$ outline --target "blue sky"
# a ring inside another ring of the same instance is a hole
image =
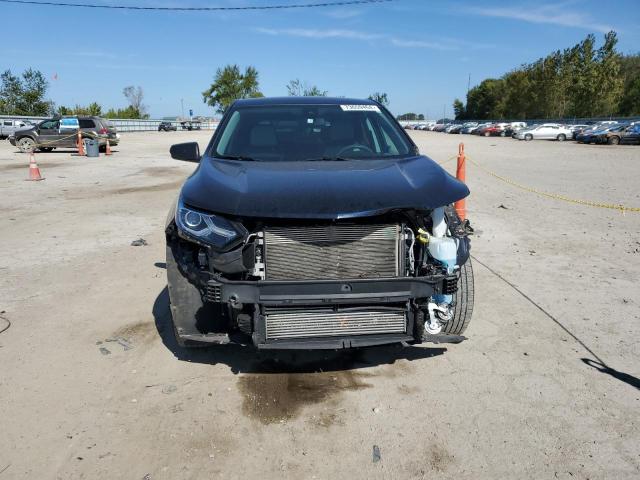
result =
[[[296,77],[338,96],[366,97],[373,91],[388,92],[393,113],[418,112],[433,118],[441,118],[444,106],[450,116],[454,97],[464,98],[470,73],[472,86],[488,76],[498,76],[520,64],[543,56],[555,49],[569,47],[593,32],[600,42],[604,32],[612,28],[619,33],[619,49],[626,54],[640,52],[640,11],[638,0],[600,1],[585,0],[495,1],[399,0],[384,4],[292,10],[194,13],[178,12],[146,12],[65,8],[0,3],[3,45],[0,49],[0,70],[19,72],[29,67],[40,69],[50,78],[49,97],[58,105],[86,104],[95,100],[106,108],[126,106],[121,89],[128,85],[142,85],[151,117],[179,115],[182,97],[186,109],[193,108],[195,114],[211,115],[215,112],[203,103],[201,93],[210,84],[217,68],[229,63],[255,66],[260,74],[261,89],[266,96],[286,95],[286,84]],[[233,6],[293,3],[311,3],[311,0],[92,0],[76,0],[81,2],[122,5],[189,6]]]

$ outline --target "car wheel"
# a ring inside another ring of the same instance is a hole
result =
[[[460,269],[460,278],[457,292],[454,295],[454,312],[453,317],[450,321],[446,323],[441,332],[445,334],[461,335],[467,328],[471,320],[474,306],[474,279],[471,259],[469,258],[465,264]]]
[[[560,142],[562,142],[566,140],[566,135],[564,134],[560,134],[557,136],[557,140]]]
[[[490,132],[484,132],[484,136],[487,137],[491,136],[490,135]]]
[[[506,132],[500,132],[500,136],[503,137],[507,136],[506,135]]]
[[[23,152],[25,153],[29,153],[34,151],[36,146],[36,142],[30,137],[22,137],[17,143],[18,148]]]
[[[526,134],[524,137],[525,141],[531,141],[533,138],[534,137],[530,134]]]
[[[620,142],[620,138],[616,136],[613,136],[609,138],[607,142],[610,145],[618,145]]]

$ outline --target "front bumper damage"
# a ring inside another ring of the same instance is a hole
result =
[[[435,294],[449,294],[457,289],[457,275],[435,275],[416,277],[361,279],[275,281],[232,280],[182,261],[174,248],[167,247],[167,265],[172,314],[177,333],[183,340],[192,342],[252,344],[261,349],[338,349],[406,342],[417,343],[421,341],[420,327],[425,323],[420,306]],[[366,312],[373,309],[401,312],[405,321],[402,328],[396,331],[380,333],[376,332],[340,334],[328,336],[302,336],[294,338],[272,338],[267,333],[269,309],[282,311],[322,309],[338,316],[342,312]],[[188,307],[195,304],[200,306],[194,310]]]
[[[278,279],[274,274],[283,263],[272,263],[278,252],[269,241],[261,243],[265,235],[253,233],[253,241],[235,243],[225,251],[217,251],[211,246],[187,237],[177,229],[172,211],[167,220],[167,263],[168,287],[176,336],[182,342],[251,344],[262,349],[337,349],[406,342],[421,343],[425,337],[425,320],[431,317],[428,307],[438,297],[454,295],[458,288],[460,273],[458,269],[449,270],[426,262],[422,256],[426,250],[416,257],[415,263],[421,262],[419,269],[399,268],[396,274],[371,276],[367,270],[360,278],[353,275],[328,279]],[[309,255],[316,266],[324,252],[309,252],[296,245],[291,261],[294,269]],[[468,257],[468,238],[460,234],[456,264],[463,265]],[[395,251],[399,259],[412,259],[399,243]],[[409,235],[399,240],[406,243],[418,243],[415,237]],[[334,238],[340,238],[344,231],[331,227]],[[453,235],[463,224],[449,223]],[[358,263],[345,263],[340,266],[345,271]],[[358,241],[350,237],[349,242],[353,245]],[[373,219],[368,224],[378,225]],[[251,231],[263,231],[254,227]]]
[[[450,291],[458,278],[435,276],[423,277],[376,279],[309,280],[303,281],[227,281],[220,278],[206,282],[205,300],[227,304],[233,309],[243,309],[248,304],[253,306],[253,315],[245,320],[252,325],[250,333],[253,344],[260,348],[269,349],[301,348],[336,349],[416,341],[415,328],[418,310],[412,307],[416,301],[425,300],[435,294]],[[286,312],[301,307],[310,312],[323,307],[334,315],[345,315],[345,322],[348,315],[355,311],[365,312],[369,309],[392,309],[404,314],[404,326],[399,332],[336,335],[328,337],[310,336],[295,338],[270,338],[268,334],[267,312],[274,307]]]

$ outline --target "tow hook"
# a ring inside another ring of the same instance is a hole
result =
[[[443,325],[450,321],[453,317],[453,311],[451,305],[443,303],[444,304],[437,304],[433,302],[429,302],[427,307],[429,316],[427,321],[425,321],[425,329],[426,333],[433,335],[439,334],[442,331]]]

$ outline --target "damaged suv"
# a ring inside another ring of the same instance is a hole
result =
[[[171,146],[172,158],[199,162],[198,168],[186,181],[168,217],[166,228],[168,288],[176,340],[183,346],[230,343],[253,344],[259,348],[333,349],[406,342],[418,343],[443,334],[461,335],[470,322],[473,306],[473,275],[469,254],[469,223],[460,219],[451,204],[469,195],[469,189],[430,159],[424,156],[389,112],[375,101],[320,97],[241,99],[229,107],[202,157],[197,142]]]

